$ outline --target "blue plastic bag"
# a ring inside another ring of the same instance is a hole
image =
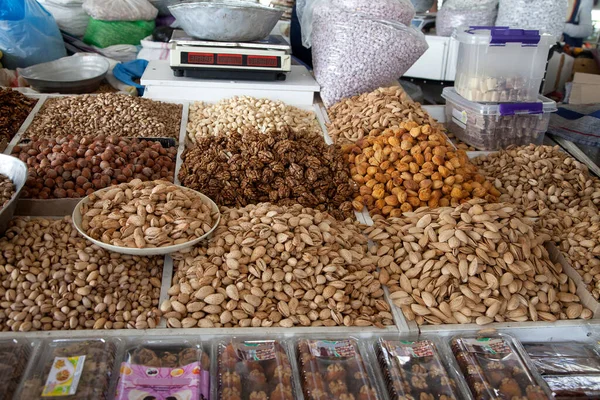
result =
[[[66,56],[66,51],[62,36],[52,15],[34,0],[0,0],[0,49],[4,54],[2,62],[5,68],[14,69],[18,67],[22,68],[41,63],[52,61]]]

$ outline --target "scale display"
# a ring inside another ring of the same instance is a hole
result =
[[[180,56],[181,58],[180,62],[183,64],[210,66],[250,67],[269,68],[281,68],[281,58],[277,56],[249,55],[243,54],[220,53],[199,52],[181,52]]]

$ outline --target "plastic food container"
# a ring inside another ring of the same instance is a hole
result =
[[[460,41],[455,85],[458,93],[468,100],[480,102],[533,102],[537,101],[542,80],[544,76],[549,49],[554,42],[554,38],[550,35],[534,30],[510,29],[506,27],[462,27],[457,29],[453,37]]]
[[[550,121],[550,114],[557,110],[556,102],[540,95],[538,101],[529,103],[484,104],[470,101],[462,97],[456,92],[455,88],[448,87],[443,90],[442,96],[446,99],[445,113],[447,129],[462,141],[482,151],[490,151],[499,150],[511,145],[541,144]]]
[[[346,339],[342,340],[302,340],[298,342],[298,356],[301,378],[305,399],[316,400],[375,400],[379,398],[374,383],[369,375],[359,351],[358,344],[355,339]]]
[[[0,340],[0,398],[7,399],[12,399],[15,391],[27,366],[29,360],[33,349],[33,343],[22,340],[13,339],[11,340]]]
[[[229,400],[249,399],[254,400],[294,400],[295,387],[293,373],[289,356],[282,343],[274,340],[242,341],[233,340],[228,342],[219,342],[218,347],[218,399]]]
[[[171,338],[166,340],[146,340],[139,344],[128,347],[120,367],[119,379],[116,390],[115,400],[146,399],[185,399],[208,400],[210,396],[210,357],[202,348],[198,341]]]
[[[448,373],[435,344],[431,340],[408,341],[392,341],[380,339],[376,345],[376,353],[391,400],[397,400],[410,398],[419,399],[460,399],[459,393],[456,382]]]
[[[525,398],[529,400],[545,400],[552,397],[546,387],[541,385],[532,371],[530,366],[517,350],[519,346],[511,336],[500,334],[487,336],[457,336],[451,339],[451,347],[460,368],[475,399],[491,399],[508,400]]]
[[[114,364],[116,348],[115,342],[101,339],[82,340],[58,340],[42,343],[40,353],[28,369],[24,379],[15,398],[32,400],[37,399],[43,400],[48,398],[98,400],[108,399],[109,386]]]
[[[549,386],[556,399],[577,399],[600,398],[600,349],[596,345],[584,343],[548,343],[540,344],[534,343],[524,344],[524,348],[530,357],[535,367]]]

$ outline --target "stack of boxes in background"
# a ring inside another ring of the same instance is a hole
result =
[[[446,99],[446,118],[448,130],[462,141],[482,151],[492,151],[501,149],[510,145],[541,144],[548,126],[550,114],[558,109],[553,101],[538,94],[544,76],[549,49],[554,40],[552,36],[529,30],[511,29],[500,27],[459,28],[453,35],[460,42],[455,87],[444,88],[442,96]]]

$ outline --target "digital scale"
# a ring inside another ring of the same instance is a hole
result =
[[[291,71],[291,47],[281,36],[273,35],[264,40],[256,42],[220,42],[200,40],[189,37],[181,30],[174,30],[170,42],[170,66],[175,76],[208,79],[249,80],[267,81],[286,80],[286,73]]]

